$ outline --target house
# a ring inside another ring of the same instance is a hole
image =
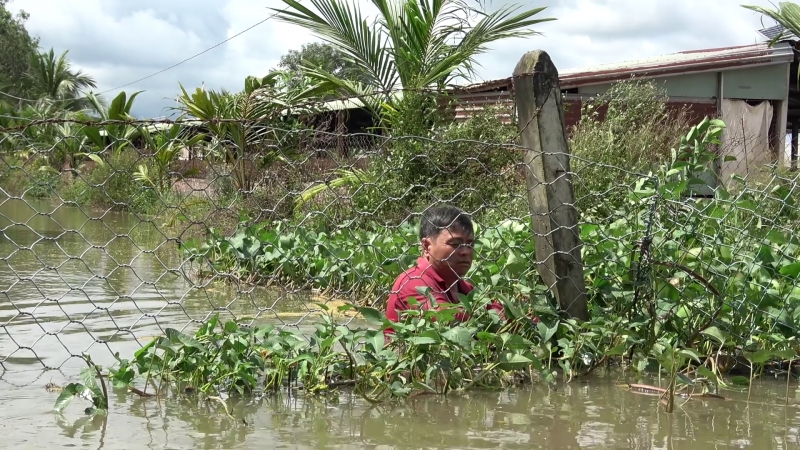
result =
[[[607,91],[613,83],[633,78],[652,80],[664,88],[669,98],[668,103],[676,108],[686,107],[693,118],[719,117],[728,125],[723,135],[723,155],[735,156],[737,161],[721,162],[720,175],[725,179],[734,173],[745,175],[754,167],[776,161],[785,166],[796,167],[797,155],[798,127],[800,123],[800,94],[797,83],[797,61],[794,42],[782,41],[771,47],[764,43],[741,46],[690,51],[633,61],[601,65],[588,68],[559,71],[559,79],[565,106],[565,124],[569,128],[579,123],[582,103],[588,98]],[[508,106],[508,120],[512,120],[514,89],[512,77],[459,88],[453,92],[455,120],[465,120],[474,111],[491,105]],[[792,131],[792,146],[786,147],[787,129]]]
[[[569,129],[580,121],[581,104],[588,98],[607,91],[614,83],[632,78],[654,80],[667,91],[669,105],[678,109],[685,106],[693,118],[720,117],[727,124],[723,147],[725,154],[736,157],[736,161],[721,164],[720,175],[725,179],[735,172],[745,176],[753,167],[777,161],[786,166],[796,166],[798,152],[797,145],[800,122],[800,90],[798,85],[795,41],[781,41],[772,46],[762,43],[740,46],[687,51],[645,59],[560,71],[559,77],[565,108],[565,123]],[[509,122],[515,114],[513,78],[509,77],[451,89],[449,93],[451,114],[455,121],[464,120],[475,112],[490,106],[499,106],[499,113]],[[339,124],[349,130],[350,117],[363,121],[360,104],[333,102],[325,109],[341,111]],[[788,130],[792,132],[792,146],[785,145]],[[367,128],[360,122],[357,128]]]

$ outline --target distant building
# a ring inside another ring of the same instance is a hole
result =
[[[607,91],[613,83],[633,78],[654,80],[666,90],[671,106],[688,108],[693,118],[718,117],[724,120],[728,127],[724,135],[724,152],[736,157],[738,161],[720,165],[721,175],[726,178],[733,173],[745,174],[753,167],[776,161],[787,167],[797,161],[797,139],[800,123],[800,91],[797,84],[797,61],[794,42],[782,41],[771,47],[764,43],[741,46],[689,51],[639,60],[560,71],[559,78],[566,108],[565,121],[568,128],[579,123],[582,102],[588,98]],[[450,93],[453,117],[457,121],[464,120],[475,112],[489,106],[498,106],[508,122],[515,114],[513,81],[511,77],[452,89]],[[363,119],[363,114],[356,113],[360,105],[352,102],[333,102],[325,109],[348,112],[342,119],[347,126],[347,115]],[[785,146],[787,131],[792,131],[792,146]],[[356,128],[366,128],[360,122]]]
[[[797,84],[797,63],[794,43],[783,41],[771,47],[764,44],[690,51],[635,61],[601,65],[589,68],[560,71],[559,77],[566,110],[564,119],[568,128],[579,123],[582,102],[588,98],[606,91],[616,82],[636,78],[654,81],[666,90],[671,105],[688,108],[692,116],[699,120],[706,116],[722,118],[728,127],[724,135],[724,152],[736,157],[738,161],[721,164],[721,175],[727,179],[732,172],[745,175],[749,167],[777,161],[786,166],[797,160],[797,138],[792,139],[793,145],[788,148],[785,144],[788,129],[796,136],[800,121],[800,97]],[[513,114],[513,79],[507,78],[464,87],[454,91],[455,120],[465,120],[475,110],[491,105],[506,105]]]

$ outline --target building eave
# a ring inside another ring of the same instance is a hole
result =
[[[788,42],[781,42],[772,47],[762,44],[682,52],[643,60],[601,65],[585,69],[570,69],[559,74],[560,88],[565,89],[591,85],[612,83],[635,77],[646,78],[665,77],[696,73],[730,70],[777,64],[790,64],[794,59],[794,46]]]

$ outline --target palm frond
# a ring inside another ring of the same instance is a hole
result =
[[[398,81],[393,59],[390,52],[385,51],[388,46],[388,38],[383,29],[375,25],[370,25],[362,15],[360,9],[352,6],[345,0],[309,0],[319,15],[296,0],[283,0],[292,10],[273,9],[278,20],[298,25],[312,32],[347,55],[364,68],[365,73],[378,88],[385,91],[393,89]]]
[[[330,181],[315,184],[307,188],[296,197],[295,202],[295,211],[299,210],[306,204],[318,196],[327,191],[334,191],[345,187],[356,188],[369,182],[374,182],[374,178],[367,172],[359,169],[340,169],[333,170],[332,174],[338,177]]]
[[[761,14],[772,19],[779,24],[796,37],[800,37],[800,5],[792,2],[779,2],[778,9],[770,9],[759,6],[751,5],[740,5],[744,8]],[[771,45],[778,40],[786,37],[786,33],[782,33],[778,38],[772,40]]]

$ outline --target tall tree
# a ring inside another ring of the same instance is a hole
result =
[[[551,19],[534,19],[544,7],[526,9],[520,12],[518,6],[505,6],[491,12],[484,10],[479,0],[445,0],[370,0],[379,12],[375,21],[368,21],[354,0],[312,0],[301,2],[297,0],[282,0],[288,7],[284,9],[274,9],[279,20],[301,26],[333,46],[362,69],[367,78],[362,82],[347,80],[336,74],[308,67],[307,73],[328,83],[331,87],[360,97],[374,112],[378,113],[382,102],[393,102],[391,92],[397,89],[414,90],[433,88],[441,89],[460,77],[470,79],[477,64],[476,57],[488,50],[488,44],[508,38],[532,36],[538,33],[528,27]]]
[[[291,50],[280,58],[279,67],[290,74],[290,84],[295,85],[302,85],[302,80],[306,75],[306,67],[310,67],[323,72],[332,74],[341,79],[362,83],[369,83],[369,77],[362,67],[346,56],[347,55],[329,44],[316,42],[303,45],[300,50]]]
[[[10,0],[0,0],[0,89],[7,92],[20,94],[19,86],[24,74],[28,71],[32,56],[37,55],[39,42],[38,38],[31,37],[24,25],[29,16],[24,10],[13,15],[7,8]]]

